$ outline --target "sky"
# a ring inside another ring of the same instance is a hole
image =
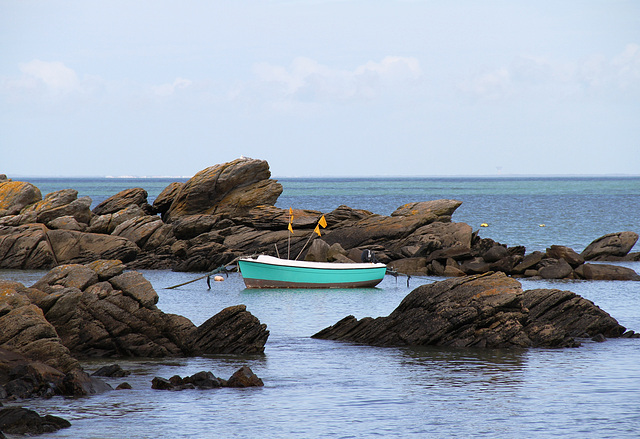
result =
[[[273,177],[572,175],[640,175],[640,2],[636,0],[438,1],[434,0],[180,1],[0,0],[0,172],[9,176],[190,176],[202,169],[243,156],[268,160]]]

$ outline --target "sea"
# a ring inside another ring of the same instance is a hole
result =
[[[309,338],[313,334],[351,314],[358,318],[389,315],[408,293],[420,285],[443,280],[437,277],[385,278],[378,287],[365,289],[287,290],[245,289],[240,275],[232,272],[223,282],[212,282],[210,290],[203,279],[175,289],[166,288],[197,278],[199,273],[179,273],[166,270],[143,270],[159,295],[158,307],[165,312],[186,316],[197,326],[227,306],[243,304],[271,330],[264,354],[158,359],[123,358],[85,362],[83,366],[89,373],[105,365],[118,363],[132,375],[106,379],[114,387],[127,381],[133,389],[113,391],[87,397],[16,401],[5,405],[19,405],[69,420],[73,426],[45,436],[53,438],[466,438],[566,437],[571,438],[640,438],[640,339],[610,339],[600,343],[585,338],[579,348],[549,349],[460,349],[433,347],[383,348]],[[579,252],[598,237],[618,231],[640,231],[640,177],[445,177],[441,178],[280,178],[284,190],[276,205],[281,208],[310,209],[326,213],[343,204],[386,216],[405,203],[447,198],[463,201],[451,220],[469,224],[482,236],[510,246],[524,245],[529,253],[555,244],[568,246]],[[640,281],[520,280],[524,289],[551,288],[572,291],[594,302],[628,329],[640,332]],[[170,183],[187,179],[141,178],[24,178],[39,187],[43,194],[68,187],[92,198],[94,205],[123,189],[140,186],[148,191],[150,203]],[[167,391],[151,390],[153,377],[187,376],[205,370],[225,379],[246,364],[266,383],[262,388]],[[0,278],[33,285],[46,271],[0,270]],[[640,262],[617,262],[621,265],[640,273]]]

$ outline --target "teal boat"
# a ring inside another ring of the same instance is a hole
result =
[[[383,279],[386,272],[386,264],[366,262],[362,263],[336,263],[287,260],[265,255],[254,257],[240,258],[237,262],[247,288],[347,288],[374,287]]]

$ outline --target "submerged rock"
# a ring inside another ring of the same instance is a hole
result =
[[[63,428],[67,428],[71,426],[70,422],[60,417],[49,415],[41,416],[36,412],[32,410],[20,407],[9,407],[0,409],[0,432],[4,432],[8,434],[31,435],[35,435],[47,433],[52,433]]]
[[[189,389],[211,389],[223,387],[234,387],[238,388],[251,387],[260,387],[265,386],[263,382],[248,366],[244,366],[237,371],[227,380],[217,377],[211,372],[202,371],[190,376],[183,378],[177,375],[168,379],[160,377],[155,377],[152,381],[152,389],[177,391]]]

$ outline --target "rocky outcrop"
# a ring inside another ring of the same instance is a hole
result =
[[[159,357],[227,353],[258,353],[263,351],[269,333],[265,325],[247,311],[244,305],[227,308],[198,327],[182,316],[164,313],[157,308],[158,295],[148,281],[139,272],[124,272],[124,265],[119,261],[96,261],[85,266],[77,264],[60,266],[54,268],[29,289],[13,286],[12,295],[6,298],[7,305],[15,302],[26,308],[22,314],[28,315],[35,314],[46,329],[39,332],[59,343],[60,347],[77,358],[98,357]],[[15,334],[22,333],[28,341],[34,336],[21,329],[26,325],[20,326],[13,321],[6,329],[6,339],[11,341],[10,349],[22,340]],[[9,311],[3,320],[14,316]],[[35,338],[42,344],[44,335]]]
[[[222,164],[207,168],[199,172],[182,186],[174,197],[170,207],[163,216],[164,222],[171,222],[180,216],[199,214],[219,214],[223,213],[238,214],[253,207],[260,205],[273,205],[282,191],[282,186],[274,180],[270,179],[269,165],[267,161],[241,158],[228,163]]]
[[[466,347],[572,347],[580,345],[574,337],[592,336],[619,337],[626,330],[606,313],[590,302],[572,293],[555,290],[523,291],[520,282],[501,273],[460,277],[421,286],[411,292],[388,317],[358,319],[348,316],[334,325],[315,334],[314,338],[349,341],[379,346],[424,346],[428,345]]]
[[[155,307],[159,297],[149,282],[139,272],[125,271],[121,261],[95,261],[87,265],[74,264],[55,267],[30,288],[16,282],[0,281],[0,398],[54,395],[84,395],[106,390],[108,385],[87,375],[80,367],[77,358],[120,357],[169,357],[228,353],[239,354],[251,354],[262,353],[269,333],[265,325],[247,311],[244,305],[233,306],[223,310],[198,327],[185,317],[164,313]]]
[[[595,240],[589,244],[581,254],[582,258],[586,261],[610,261],[623,260],[638,241],[639,235],[634,232],[627,231],[625,232],[613,233],[605,235]]]
[[[498,271],[517,277],[535,277],[547,279],[636,279],[634,271],[624,268],[583,266],[586,260],[640,260],[640,253],[627,254],[637,240],[637,234],[629,232],[608,235],[595,241],[581,255],[568,247],[557,245],[527,254],[523,246],[508,247],[490,239],[484,239],[467,224],[452,222],[452,216],[462,202],[457,200],[438,200],[408,203],[386,216],[342,205],[333,211],[293,210],[292,233],[287,230],[291,219],[290,210],[273,206],[283,187],[270,177],[269,167],[266,161],[243,158],[202,170],[186,183],[172,183],[155,199],[153,208],[147,204],[147,195],[143,188],[127,189],[102,202],[90,213],[88,197],[77,199],[77,192],[71,189],[54,192],[28,205],[23,204],[36,197],[21,196],[19,204],[8,200],[6,204],[23,208],[0,211],[0,268],[46,268],[69,263],[86,263],[99,259],[120,259],[133,269],[171,269],[179,271],[211,271],[231,262],[241,255],[263,254],[319,261],[360,262],[363,251],[372,251],[380,262],[386,263],[391,269],[404,274],[454,277]],[[319,237],[312,231],[323,215],[327,224]],[[20,185],[22,194],[30,194],[28,185]]]

